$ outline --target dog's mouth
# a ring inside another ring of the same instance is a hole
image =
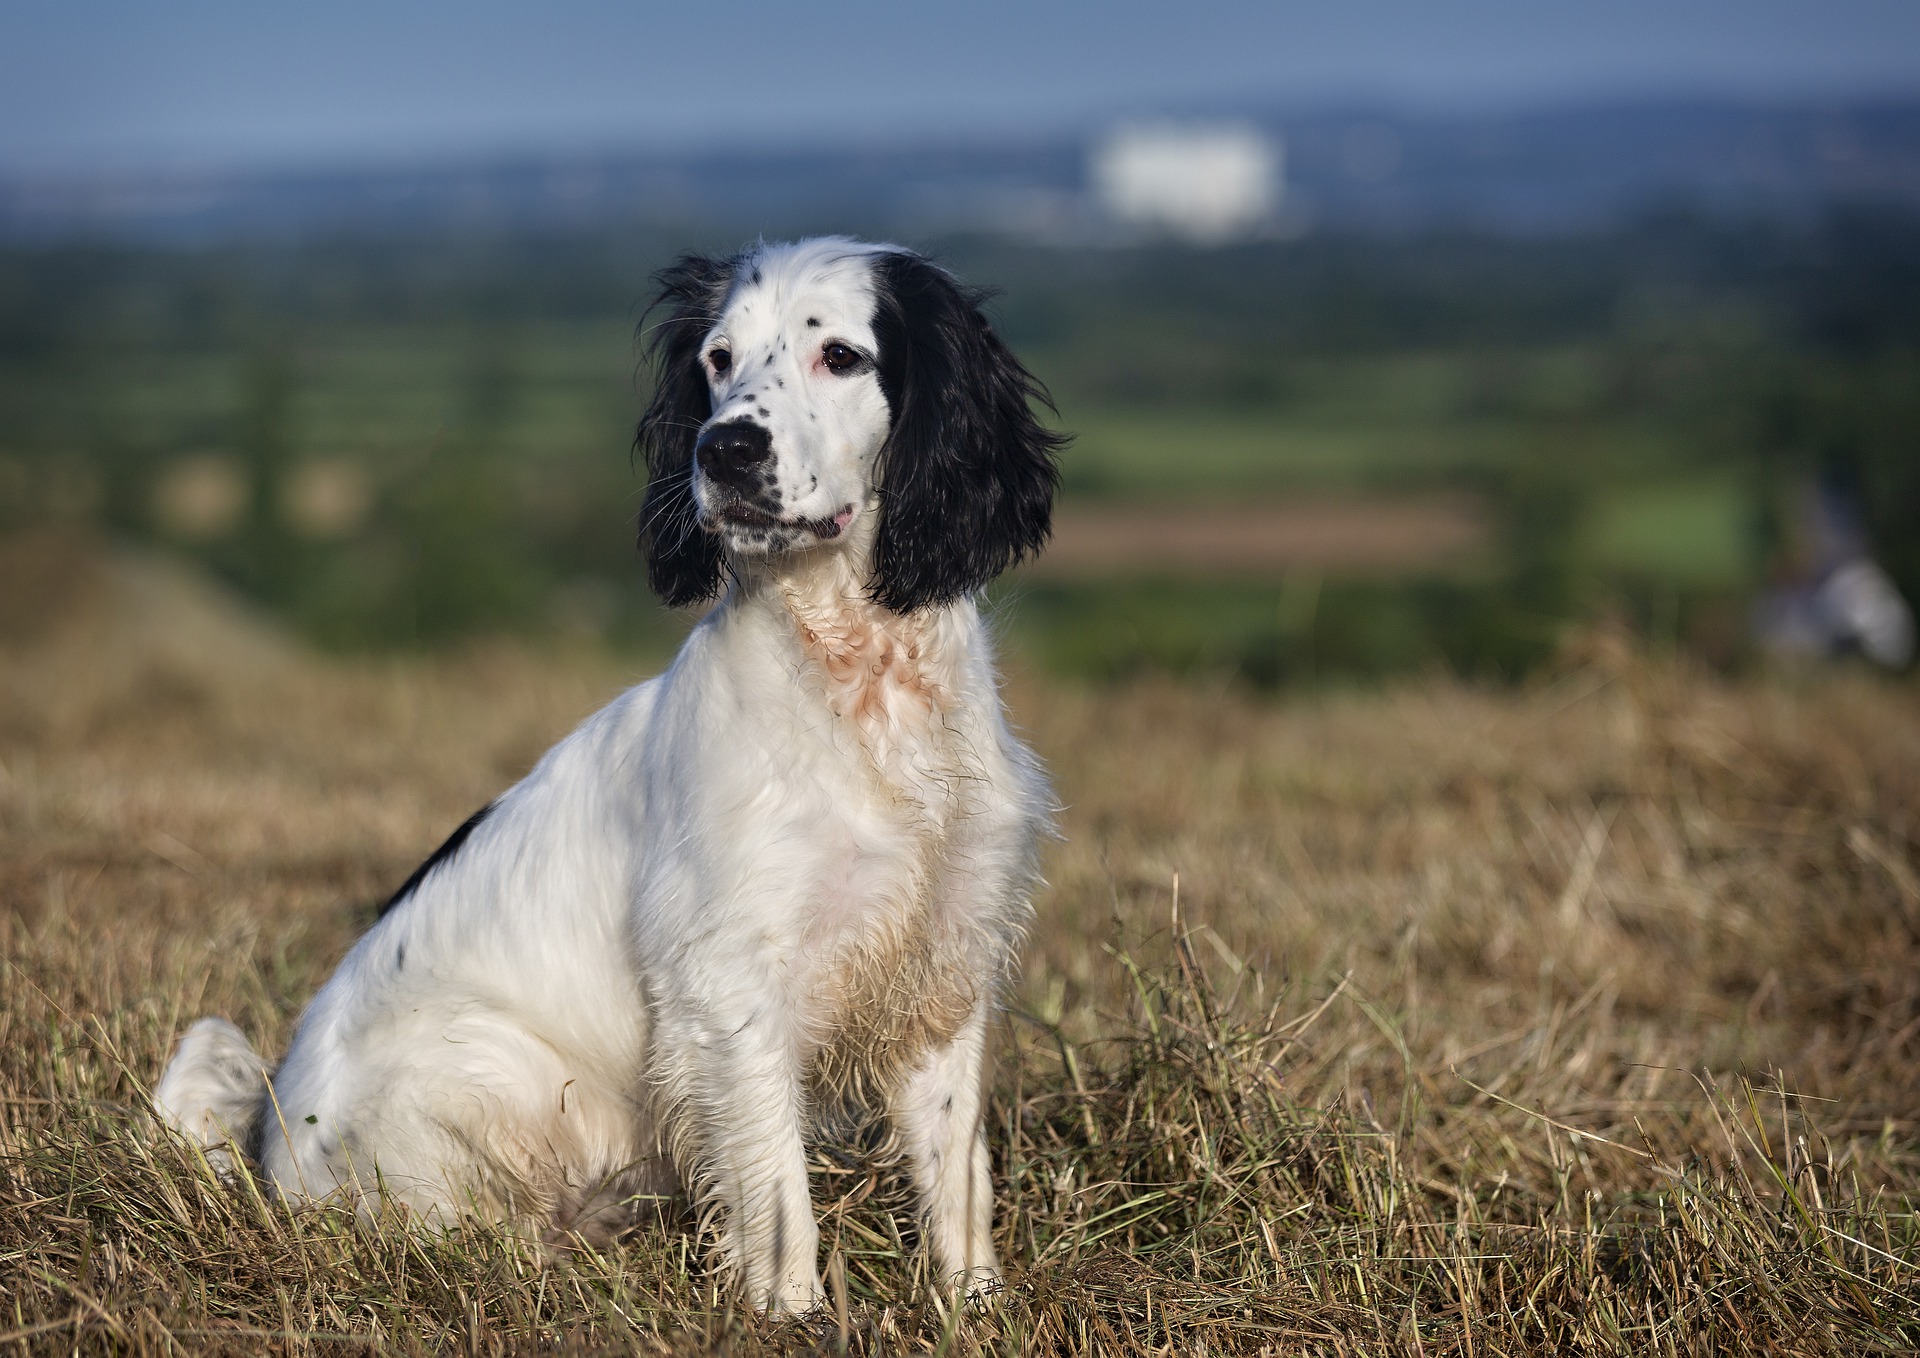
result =
[[[806,533],[823,542],[840,537],[854,516],[853,505],[844,506],[833,515],[817,518],[798,517],[782,518],[754,508],[743,502],[734,502],[718,509],[710,526],[713,532],[728,528],[747,529],[750,534],[771,539]]]

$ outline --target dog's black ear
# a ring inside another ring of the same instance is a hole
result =
[[[1022,367],[994,332],[980,308],[987,294],[964,287],[945,271],[917,255],[892,251],[875,259],[875,318],[879,379],[892,413],[892,427],[880,460],[881,515],[869,594],[881,605],[901,614],[964,597],[1042,546],[1050,531],[1052,501],[1059,477],[1056,458],[1069,439],[1042,426],[1030,406],[1034,400],[1053,408],[1044,387]]]
[[[709,599],[720,589],[724,564],[717,540],[698,526],[692,483],[694,442],[711,413],[710,392],[698,348],[717,317],[732,281],[735,261],[688,254],[653,277],[659,290],[642,323],[643,334],[657,311],[666,314],[652,324],[646,351],[655,369],[655,388],[637,428],[636,445],[647,461],[648,481],[638,526],[639,546],[646,555],[650,584],[668,605],[681,606]]]

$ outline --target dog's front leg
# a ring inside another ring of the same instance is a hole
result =
[[[691,1087],[684,1095],[703,1170],[721,1205],[727,1253],[753,1306],[762,1310],[805,1311],[824,1298],[817,1272],[818,1230],[812,1214],[802,1139],[802,1094],[789,1040],[765,1009],[747,1006],[736,1018],[710,1009],[699,1026],[703,1034],[685,1049]]]
[[[983,1121],[987,1007],[982,1001],[953,1040],[930,1050],[900,1087],[891,1106],[896,1131],[905,1148],[920,1200],[925,1237],[942,1278],[980,1294],[996,1285],[1000,1276],[992,1241],[992,1190]]]

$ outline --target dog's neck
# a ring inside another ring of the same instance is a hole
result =
[[[957,704],[964,661],[963,630],[955,627],[951,607],[935,607],[904,615],[882,607],[868,597],[869,542],[857,540],[838,550],[795,554],[739,572],[739,607],[774,609],[782,627],[790,627],[816,678],[828,709],[860,731],[863,742],[884,767],[889,750],[928,739]]]
[[[934,722],[952,706],[957,656],[951,654],[938,608],[902,616],[868,599],[865,573],[852,568],[851,553],[838,553],[825,568],[793,573],[779,580],[779,595],[805,652],[819,671],[829,708],[867,731],[877,727],[893,732]]]

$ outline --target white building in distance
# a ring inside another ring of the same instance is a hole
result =
[[[1250,233],[1271,220],[1279,205],[1283,184],[1283,148],[1279,140],[1246,123],[1193,123],[1153,122],[1120,125],[1094,147],[1089,163],[1093,188],[1101,205],[1113,218],[1130,225],[1204,243],[1216,243]]]

